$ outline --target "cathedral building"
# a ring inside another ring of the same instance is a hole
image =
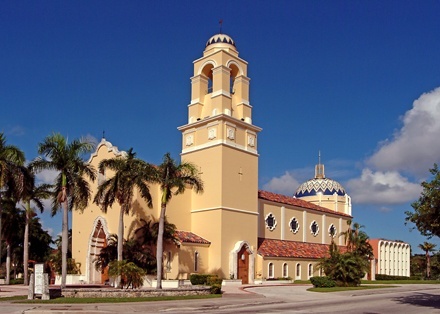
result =
[[[306,280],[321,273],[316,264],[328,253],[328,247],[332,240],[342,247],[344,239],[338,235],[349,228],[347,222],[352,219],[351,200],[340,183],[325,177],[324,165],[319,161],[315,171],[315,177],[300,186],[293,197],[258,190],[258,136],[262,129],[253,123],[252,116],[253,109],[249,97],[250,79],[248,75],[248,63],[240,57],[235,43],[232,38],[224,34],[217,34],[208,40],[201,57],[193,62],[194,72],[191,78],[191,97],[188,107],[187,123],[177,128],[182,134],[181,159],[193,163],[199,167],[204,186],[204,193],[198,194],[191,190],[173,198],[167,208],[167,220],[177,226],[178,244],[166,244],[164,251],[164,278],[169,279],[188,279],[192,273],[213,273],[227,279],[241,279],[243,284],[271,278],[288,278]],[[116,204],[105,213],[94,203],[82,212],[74,211],[72,215],[72,256],[80,264],[82,280],[87,283],[102,283],[108,278],[94,269],[95,258],[102,248],[106,246],[109,235],[117,233],[119,217],[119,208]],[[154,184],[150,188],[154,207],[149,209],[144,200],[135,194],[132,213],[124,217],[124,239],[130,238],[140,225],[141,219],[158,219],[160,212],[160,187]],[[124,157],[125,153],[103,138],[88,162],[96,168],[101,160],[116,157]],[[102,180],[111,177],[112,173],[100,173],[97,182],[91,182],[93,196]]]

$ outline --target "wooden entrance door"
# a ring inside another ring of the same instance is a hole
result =
[[[237,265],[238,269],[237,270],[237,277],[242,280],[242,284],[248,284],[249,282],[249,254],[245,246],[244,245],[238,253],[237,260]]]

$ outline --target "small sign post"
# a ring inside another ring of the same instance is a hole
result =
[[[34,274],[31,275],[31,279],[29,287],[28,299],[32,299],[36,296],[40,296],[42,300],[50,300],[48,274],[44,272],[44,263],[37,263],[34,267]]]

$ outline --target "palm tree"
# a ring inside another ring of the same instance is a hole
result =
[[[14,192],[13,194],[18,198],[22,190],[24,173],[23,173],[22,169],[25,159],[24,153],[17,147],[12,145],[8,145],[5,137],[3,133],[0,133],[0,232],[2,229],[2,222],[1,218],[2,214],[2,202],[1,202],[4,192]],[[0,239],[0,253],[1,251],[1,237]],[[0,266],[1,264],[1,255],[0,257]]]
[[[43,142],[39,144],[38,153],[44,157],[37,157],[30,165],[31,170],[37,172],[44,170],[54,170],[58,172],[54,186],[54,193],[52,197],[52,215],[55,215],[62,206],[63,217],[62,220],[62,273],[61,288],[65,288],[66,284],[67,266],[68,232],[68,211],[73,209],[82,210],[87,207],[91,195],[89,183],[86,178],[95,181],[96,175],[93,166],[89,164],[82,159],[82,155],[93,151],[95,145],[87,139],[76,139],[69,143],[67,139],[57,132],[45,138]]]
[[[31,218],[35,215],[35,210],[30,206],[32,201],[42,214],[44,207],[41,199],[48,199],[51,195],[51,190],[52,186],[48,184],[35,185],[35,176],[28,167],[29,174],[30,173],[28,182],[25,182],[23,191],[21,199],[24,203],[25,215],[25,228],[24,232],[23,253],[24,277],[24,285],[28,285],[28,271],[29,249],[29,227]]]
[[[171,158],[169,153],[165,153],[162,164],[157,167],[155,180],[159,184],[162,193],[161,200],[161,209],[159,221],[159,225],[157,243],[157,251],[156,255],[157,263],[157,289],[162,289],[162,263],[163,247],[164,233],[165,217],[167,206],[173,195],[177,195],[183,193],[187,187],[192,187],[197,194],[203,192],[203,183],[198,174],[198,169],[194,164],[187,162],[183,162],[178,164]]]
[[[99,172],[104,174],[107,169],[114,171],[114,176],[104,182],[100,185],[93,201],[105,212],[113,205],[115,201],[120,205],[120,210],[118,232],[118,261],[123,261],[123,247],[124,225],[124,215],[130,212],[132,205],[135,187],[140,192],[140,196],[147,201],[148,207],[152,208],[152,200],[149,189],[149,183],[154,172],[153,166],[140,159],[136,158],[136,154],[132,151],[134,150],[130,148],[124,158],[117,157],[115,158],[102,160],[99,164]]]
[[[436,251],[434,249],[436,246],[437,245],[432,243],[426,242],[422,243],[424,244],[419,244],[419,246],[418,247],[424,251],[426,256],[426,278],[430,278],[431,276],[430,254],[430,252]]]
[[[15,206],[16,202],[11,199],[3,200],[4,211],[2,213],[3,217],[2,218],[5,222],[5,223],[2,229],[1,235],[5,242],[6,246],[6,278],[5,282],[8,286],[10,282],[11,262],[11,258],[12,248],[17,246],[18,244],[16,232],[18,227],[20,223],[20,210]]]

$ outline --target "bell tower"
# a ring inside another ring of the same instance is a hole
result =
[[[195,163],[200,169],[200,175],[204,183],[204,193],[200,195],[193,193],[191,197],[191,231],[211,241],[209,252],[209,271],[218,271],[226,278],[237,275],[236,265],[237,261],[232,252],[239,243],[245,243],[250,260],[255,258],[257,248],[258,202],[258,134],[262,129],[252,124],[252,107],[249,100],[249,78],[247,74],[247,62],[240,58],[233,39],[225,34],[216,34],[208,40],[202,57],[194,61],[194,74],[191,80],[191,101],[188,107],[188,123],[178,128],[182,133],[182,160]],[[253,259],[249,269],[250,279],[253,279]]]

